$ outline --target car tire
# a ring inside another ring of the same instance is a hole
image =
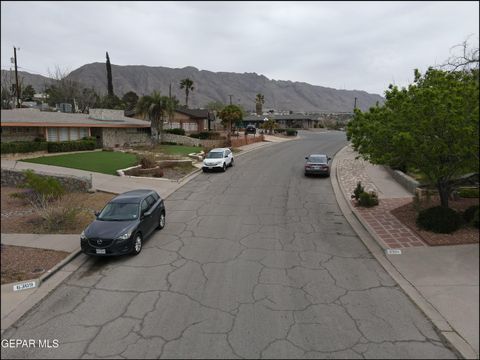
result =
[[[134,238],[134,242],[132,250],[132,255],[134,256],[138,255],[141,251],[143,247],[143,242],[142,235],[139,233],[137,233]]]
[[[223,163],[222,171],[225,172],[226,170],[226,165],[227,164]]]
[[[232,159],[229,166],[232,167],[234,166],[234,160],[232,157]]]
[[[160,230],[164,228],[165,226],[165,211],[162,211],[160,215],[158,224],[157,229]]]

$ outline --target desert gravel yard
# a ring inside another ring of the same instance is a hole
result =
[[[9,283],[28,280],[40,277],[44,273],[53,267],[70,254],[67,252],[27,247],[7,245],[1,244],[1,285]]]

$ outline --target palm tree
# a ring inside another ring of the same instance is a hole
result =
[[[188,109],[188,100],[189,92],[194,90],[193,83],[192,79],[186,78],[180,81],[180,89],[185,89],[186,99],[186,106]]]
[[[260,93],[259,92],[256,96],[255,103],[256,101],[256,111],[257,115],[262,115],[262,105],[263,105],[265,101],[264,100],[264,96]]]
[[[144,96],[139,99],[136,106],[136,114],[143,114],[145,119],[147,115],[151,123],[151,128],[156,130],[157,141],[163,142],[163,119],[165,108],[165,99],[160,94],[160,92],[155,91],[150,95]]]

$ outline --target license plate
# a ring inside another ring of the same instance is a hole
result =
[[[209,170],[210,168],[210,170],[214,168],[212,167],[208,167]]]
[[[313,166],[313,169],[318,170],[321,168],[317,166]]]
[[[106,254],[106,249],[96,249],[96,254]]]

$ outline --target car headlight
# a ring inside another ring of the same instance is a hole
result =
[[[83,240],[87,240],[87,238],[84,231],[83,230],[80,236],[80,239]]]
[[[131,233],[133,232],[129,231],[131,232],[128,232],[116,238],[119,240],[126,240],[130,238],[131,237]]]

